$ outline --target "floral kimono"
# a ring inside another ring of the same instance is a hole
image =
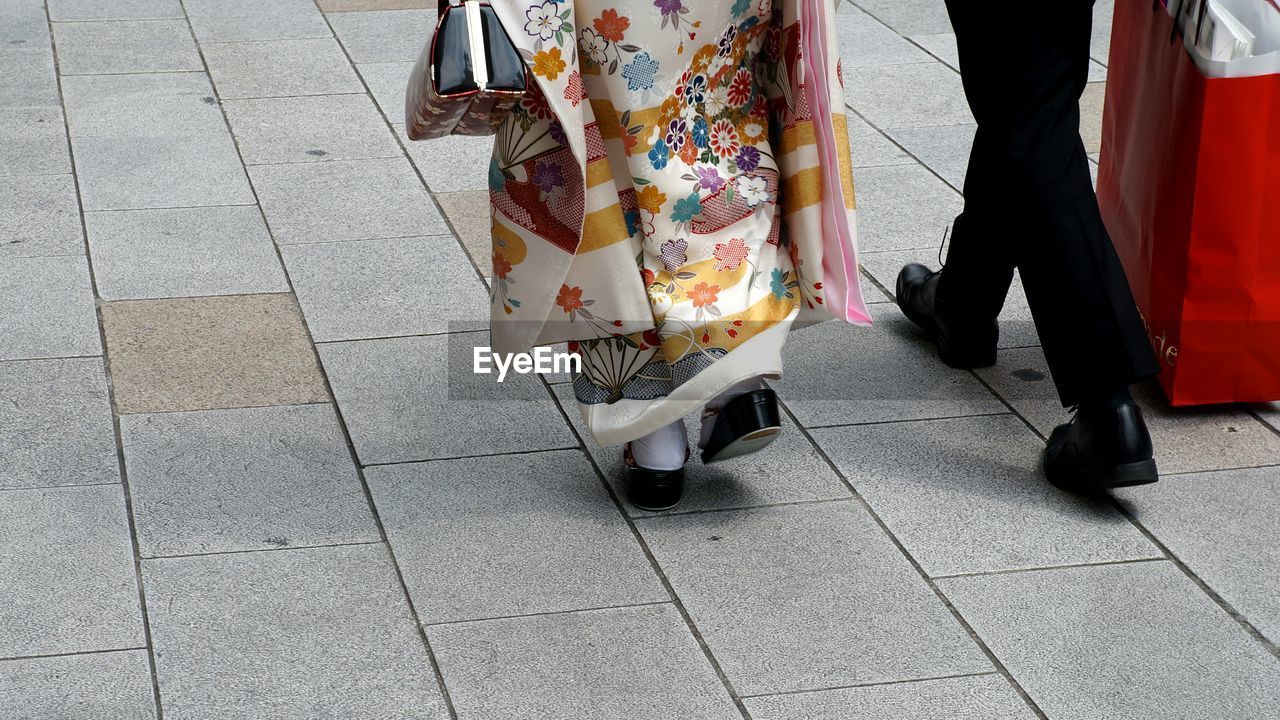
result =
[[[824,187],[811,110],[803,92],[804,62],[800,49],[800,0],[494,0],[494,8],[532,71],[531,90],[498,130],[490,172],[493,241],[492,340],[497,352],[522,352],[533,346],[566,341],[584,362],[573,384],[587,425],[601,446],[639,438],[692,412],[738,380],[781,375],[781,350],[790,327],[830,318],[823,285],[824,225],[819,212]],[[837,164],[844,209],[852,222],[853,185],[833,32],[828,22],[827,96],[838,151],[820,161]],[[848,320],[870,324],[854,274]],[[834,18],[833,0],[822,0],[827,18]]]

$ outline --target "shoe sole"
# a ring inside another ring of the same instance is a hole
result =
[[[1066,478],[1045,468],[1045,475],[1051,484],[1062,489],[1096,491],[1151,484],[1159,481],[1157,466],[1154,459],[1121,464],[1102,469],[1096,469],[1077,471]]]
[[[652,507],[638,504],[631,500],[631,504],[638,509],[647,512],[663,512],[674,508],[679,505],[680,501],[678,499],[675,503],[661,507]]]
[[[708,464],[722,461],[756,452],[764,448],[778,438],[781,432],[781,426],[773,426],[760,429],[747,434],[729,443],[713,456],[704,455],[702,459],[703,464]]]

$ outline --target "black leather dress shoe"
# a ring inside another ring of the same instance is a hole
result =
[[[895,288],[896,302],[906,317],[925,331],[936,344],[939,357],[948,366],[959,369],[970,369],[991,366],[996,362],[996,351],[999,335],[998,323],[994,320],[962,329],[952,327],[938,316],[935,309],[937,286],[942,271],[931,271],[922,264],[908,264],[899,272]]]
[[[684,468],[669,471],[648,469],[639,466],[632,453],[630,442],[624,446],[625,482],[628,499],[635,507],[648,511],[659,511],[668,510],[676,506],[682,498],[685,478]]]
[[[1149,434],[1138,406],[1131,403],[1115,408],[1081,409],[1070,423],[1057,427],[1050,436],[1044,455],[1043,462],[1046,477],[1054,485],[1067,490],[1085,492],[1158,482],[1158,474]]]
[[[702,463],[707,464],[758,451],[776,439],[782,430],[776,392],[766,388],[745,393],[730,400],[716,413],[713,428],[701,455]]]

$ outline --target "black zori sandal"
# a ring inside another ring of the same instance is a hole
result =
[[[777,438],[781,430],[780,412],[776,393],[770,389],[761,389],[739,395],[728,402],[715,415],[715,423],[701,455],[702,463],[711,463],[758,451]],[[704,417],[705,423],[711,417]]]
[[[625,469],[626,488],[629,501],[639,509],[647,511],[661,511],[671,509],[680,502],[683,493],[685,476],[683,467],[676,470],[656,470],[639,467],[633,455],[630,443],[626,443],[623,450]],[[689,454],[686,449],[686,461]]]

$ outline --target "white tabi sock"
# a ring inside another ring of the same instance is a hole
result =
[[[687,436],[683,419],[679,419],[641,438],[631,441],[631,453],[638,466],[651,470],[670,471],[677,470],[684,466],[687,455]]]

